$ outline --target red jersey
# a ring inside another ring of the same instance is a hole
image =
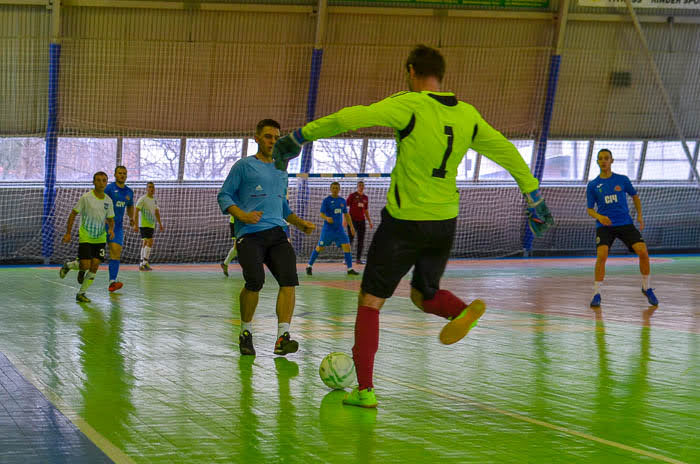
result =
[[[365,220],[365,212],[368,207],[368,198],[365,194],[360,194],[357,192],[353,192],[347,199],[347,205],[349,209],[349,213],[353,221],[361,221]]]

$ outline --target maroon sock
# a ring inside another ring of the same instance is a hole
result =
[[[355,327],[355,343],[352,350],[359,387],[360,391],[367,388],[373,388],[373,376],[374,358],[378,348],[379,338],[379,311],[375,309],[365,306],[359,306],[357,313]]]
[[[450,318],[458,316],[468,305],[455,295],[449,291],[445,290],[438,290],[432,299],[423,301],[423,308],[424,312],[434,314],[444,318]]]

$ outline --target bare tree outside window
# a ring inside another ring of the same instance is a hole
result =
[[[180,145],[180,139],[124,139],[122,150],[122,164],[129,170],[129,180],[146,180],[150,181],[161,180],[178,180]]]
[[[313,149],[313,165],[312,172],[317,173],[356,173],[360,172],[362,156],[362,139],[321,139],[314,142]]]
[[[94,173],[98,171],[106,171],[110,176],[116,165],[116,154],[117,138],[85,138],[59,137],[57,151],[57,181],[91,181]]]
[[[393,170],[396,160],[396,143],[394,139],[369,139],[368,143],[366,165],[365,169],[367,173],[389,173]]]
[[[0,138],[0,181],[42,180],[44,176],[45,139],[36,137],[13,137],[11,138]]]
[[[242,149],[242,139],[187,139],[184,178],[186,180],[221,180],[225,179],[234,163],[241,157]]]

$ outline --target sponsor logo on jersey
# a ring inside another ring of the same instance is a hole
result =
[[[617,193],[618,192],[622,191],[622,187],[618,185],[616,185],[614,189]]]
[[[263,189],[261,185],[257,185],[255,190],[258,191],[262,191]]]

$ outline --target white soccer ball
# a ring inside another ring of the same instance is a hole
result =
[[[319,368],[319,374],[323,382],[331,389],[343,389],[348,387],[355,383],[356,379],[353,359],[345,353],[339,352],[334,352],[327,355],[322,361]]]

